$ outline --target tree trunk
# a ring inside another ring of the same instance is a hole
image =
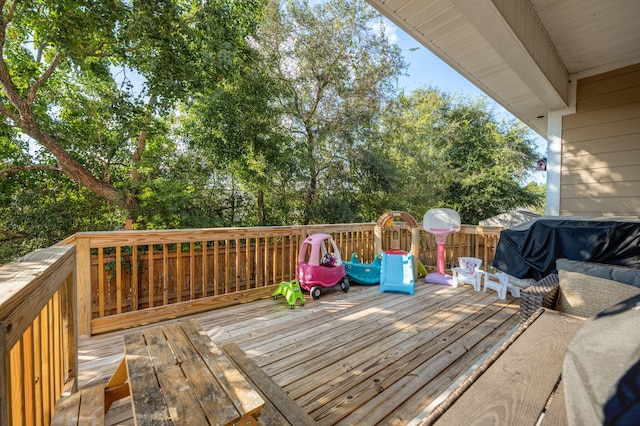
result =
[[[310,221],[311,208],[315,199],[317,191],[317,175],[316,166],[314,158],[314,148],[315,138],[310,126],[311,125],[306,124],[307,138],[307,150],[306,155],[309,168],[309,186],[308,186],[304,204],[304,215],[303,224],[308,225]]]
[[[118,190],[108,183],[98,179],[84,166],[66,151],[55,137],[43,130],[36,121],[32,108],[39,90],[46,82],[56,69],[62,55],[59,51],[46,70],[34,84],[30,87],[27,97],[23,98],[13,82],[8,68],[4,58],[4,39],[7,21],[3,21],[0,25],[0,82],[8,99],[15,108],[18,114],[8,108],[0,102],[0,109],[2,114],[14,122],[16,126],[47,149],[56,158],[60,172],[64,175],[108,201],[113,203],[124,209],[128,210],[136,204],[136,200],[130,196],[121,194]]]
[[[258,223],[260,226],[264,226],[265,224],[264,201],[264,191],[261,189],[259,189],[257,195],[257,209]]]
[[[151,96],[147,105],[147,114],[144,120],[143,127],[139,133],[137,145],[132,157],[133,162],[131,175],[132,179],[133,188],[131,191],[131,198],[135,200],[131,208],[127,210],[127,215],[125,229],[132,229],[138,216],[138,210],[137,212],[139,192],[137,188],[142,181],[138,172],[139,166],[142,159],[142,155],[146,147],[146,143],[148,135],[147,129],[151,120],[152,111],[155,105],[157,98],[155,94]]]

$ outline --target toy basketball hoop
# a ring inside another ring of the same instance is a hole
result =
[[[436,235],[437,245],[437,267],[435,273],[428,274],[425,278],[425,282],[440,284],[453,285],[453,281],[451,276],[444,273],[446,235],[460,231],[460,218],[458,213],[454,210],[446,208],[432,209],[426,212],[423,219],[423,226],[426,232]]]

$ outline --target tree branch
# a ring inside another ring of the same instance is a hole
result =
[[[20,233],[12,231],[8,229],[6,229],[0,228],[0,241],[10,241],[8,240],[23,238],[27,237],[27,235],[23,233]]]
[[[7,19],[0,19],[0,82],[9,101],[16,108],[17,113],[11,112],[6,105],[0,104],[0,112],[15,122],[17,126],[21,128],[23,132],[37,141],[56,157],[58,168],[40,166],[39,168],[59,172],[84,186],[96,194],[127,209],[134,200],[129,200],[121,196],[116,188],[98,179],[84,166],[64,149],[56,138],[40,128],[32,111],[32,105],[39,89],[53,73],[57,67],[62,54],[58,52],[46,70],[30,89],[27,98],[23,99],[13,81],[3,54],[4,45],[8,23],[13,17],[17,0],[13,4]],[[26,169],[9,168],[0,172],[3,177]],[[0,6],[4,6],[6,0],[0,0]]]
[[[109,201],[116,203],[124,208],[128,208],[127,201],[123,199],[116,188],[109,184],[99,180],[84,166],[64,149],[56,138],[43,130],[38,126],[32,114],[21,120],[21,129],[28,135],[38,142],[54,155],[58,163],[61,173],[84,186],[93,192]]]
[[[44,84],[49,78],[53,73],[57,67],[59,62],[62,55],[62,52],[57,52],[47,69],[33,85],[30,89],[27,98],[27,104],[31,105],[34,103],[37,92]]]
[[[142,127],[139,133],[137,145],[134,151],[132,159],[133,160],[132,171],[132,179],[135,184],[140,183],[140,178],[138,173],[138,169],[142,158],[142,154],[146,147],[147,138],[148,134],[147,130],[151,121],[153,109],[157,100],[157,95],[152,94],[146,107],[147,113],[144,118]]]
[[[14,113],[7,108],[4,104],[0,102],[0,114],[4,115],[13,121],[15,122],[13,123],[19,124],[20,120],[20,116]]]
[[[14,0],[11,6],[11,8],[7,17],[3,22],[3,26],[5,26],[10,22],[12,21],[14,16],[15,16],[15,12],[17,8],[17,5],[18,1]],[[0,6],[0,10],[4,9],[5,2],[6,1],[2,0]]]
[[[0,179],[2,179],[10,176],[24,171],[41,170],[61,172],[60,168],[56,166],[47,165],[43,164],[39,164],[37,165],[30,165],[12,166],[5,169],[0,169]]]
[[[20,95],[11,78],[10,74],[3,56],[0,56],[0,82],[8,98],[21,113],[24,106],[24,101]],[[1,48],[0,53],[2,53]]]
[[[7,65],[4,59],[4,48],[7,26],[13,17],[15,11],[17,0],[14,0],[11,9],[7,18],[0,19],[0,82],[10,101],[15,105],[18,110],[21,110],[20,106],[22,106],[23,101],[11,78]],[[2,0],[0,2],[0,14],[3,9],[5,2],[6,1]]]
[[[17,8],[17,0],[14,0],[12,4],[6,19],[5,20],[4,15],[2,12],[6,3],[6,1],[4,0],[0,0],[0,24],[3,28],[3,30],[5,29],[8,24],[8,23],[12,21],[15,14],[15,12]],[[2,44],[4,41],[4,35],[3,37]]]

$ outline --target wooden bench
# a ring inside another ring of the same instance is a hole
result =
[[[63,397],[59,399],[55,406],[51,422],[52,426],[96,425],[104,425],[105,411],[105,389],[104,385],[96,385],[91,387],[83,389],[68,396]]]
[[[231,360],[262,397],[265,401],[265,405],[261,413],[260,419],[260,423],[266,426],[272,426],[289,425],[296,426],[315,425],[316,423],[306,412],[251,359],[244,352],[237,344],[233,343],[222,346],[222,350],[226,353],[227,357]]]
[[[420,425],[446,425],[471,423],[476,424],[537,425],[566,425],[567,421],[561,375],[563,359],[567,346],[584,322],[584,319],[550,310],[540,309],[508,340],[462,383],[439,405],[424,418]]]
[[[211,340],[194,319],[190,319],[124,335],[125,356],[106,387],[107,407],[116,400],[130,395],[135,424],[183,424],[256,425],[265,402],[257,392],[228,358]]]

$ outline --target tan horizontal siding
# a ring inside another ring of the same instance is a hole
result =
[[[600,182],[596,183],[581,183],[568,185],[562,184],[562,191],[565,199],[579,198],[585,196],[597,198],[612,198],[635,197],[639,196],[637,187],[640,186],[640,180],[633,182],[624,182],[620,184],[613,182],[607,185]]]
[[[563,161],[562,168],[562,172],[574,170],[580,171],[610,167],[631,166],[638,165],[640,161],[640,149],[634,149],[636,150],[621,151],[617,151],[595,155],[590,154],[586,154],[578,156],[567,156]]]
[[[563,117],[563,140],[560,197],[560,211],[562,215],[617,216],[638,216],[640,212],[640,64],[577,81],[578,82],[576,114]]]
[[[631,181],[629,182],[640,181],[640,167],[635,165],[631,166],[604,167],[600,168],[591,168],[580,173],[575,171],[575,170],[562,173],[562,185],[569,185],[579,183],[610,183],[615,182],[617,183]]]
[[[636,214],[634,215],[630,215],[625,212],[607,212],[605,213],[597,211],[584,211],[580,212],[579,216],[592,217],[619,217],[632,218],[636,218],[640,219],[640,215]],[[579,215],[567,210],[560,209],[560,216],[577,216]]]
[[[607,139],[613,137],[624,135],[640,135],[640,117],[620,121],[618,120],[606,123],[602,123],[595,125],[587,125],[583,127],[569,130],[563,135],[566,142],[581,141],[596,139]]]
[[[567,199],[563,198],[561,201],[561,209],[570,212],[574,215],[586,215],[585,212],[596,212],[588,215],[603,215],[607,214],[611,215],[614,211],[618,213],[615,215],[625,215],[636,216],[640,215],[640,197],[601,197],[583,198],[571,198]]]
[[[638,143],[640,139],[640,133],[633,133],[624,135],[608,137],[603,137],[589,140],[565,141],[563,148],[563,156],[565,159],[569,157],[575,157],[585,155],[594,155],[611,152],[629,151],[638,149]]]
[[[589,78],[581,80],[579,85],[577,94],[580,99],[585,99],[601,95],[609,94],[612,88],[618,91],[640,86],[640,82],[638,79],[638,72],[640,72],[640,64],[603,74],[604,78],[599,76],[594,76],[599,78]]]
[[[610,92],[600,95],[587,98],[578,99],[576,105],[576,112],[581,113],[596,110],[603,109],[603,106],[612,107],[634,103],[640,98],[640,84],[639,86],[617,90],[611,90]]]
[[[595,110],[578,114],[568,115],[563,117],[563,128],[565,131],[603,124],[628,120],[640,117],[640,100],[633,103],[606,108],[602,110]]]
[[[631,74],[637,75],[640,71],[640,63],[626,67],[615,70],[610,71],[605,73],[592,76],[582,79],[579,81],[581,85],[587,85],[591,84],[605,80],[609,80],[614,79],[620,75]]]

